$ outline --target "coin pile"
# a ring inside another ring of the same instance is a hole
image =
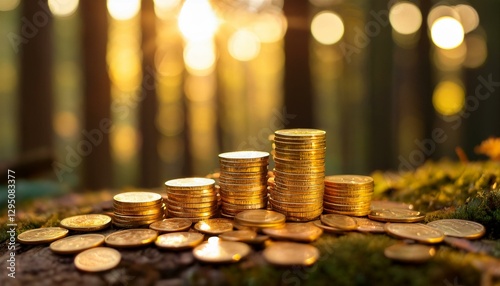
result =
[[[127,192],[118,194],[113,197],[113,209],[114,213],[113,218],[113,224],[119,227],[128,228],[133,228],[151,224],[156,221],[161,220],[165,217],[165,206],[161,195],[151,192]]]
[[[195,222],[213,217],[217,211],[218,203],[217,194],[215,188],[215,182],[213,179],[192,177],[194,178],[183,178],[170,180],[165,183],[167,195],[167,208],[169,217],[185,218]]]
[[[266,208],[267,202],[267,177],[269,153],[256,151],[238,151],[236,152],[230,152],[219,154],[220,170],[219,184],[222,203],[221,207],[224,216],[229,217],[233,217],[238,213],[245,210]]]
[[[311,129],[283,129],[275,132],[274,143],[274,160],[275,164],[274,173],[275,176],[269,187],[270,197],[269,201],[272,209],[286,215],[288,221],[308,221],[316,219],[323,211],[324,174],[325,170],[326,131]]]
[[[369,214],[374,185],[373,179],[369,176],[353,175],[335,175],[335,176],[326,176],[324,182],[325,187],[323,199],[324,212],[354,216],[365,216]]]

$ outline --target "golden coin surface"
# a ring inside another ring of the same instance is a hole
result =
[[[52,242],[59,239],[64,237],[68,234],[68,230],[64,228],[58,227],[47,227],[41,228],[33,229],[26,231],[18,235],[17,239],[22,243],[27,244],[40,244]]]
[[[435,248],[430,246],[418,244],[397,244],[387,247],[384,251],[384,255],[388,258],[394,260],[405,262],[421,263],[427,261],[433,257],[436,252]]]
[[[203,241],[204,235],[199,233],[193,232],[175,232],[163,234],[158,236],[155,242],[155,245],[160,248],[166,249],[177,250],[192,248],[198,245]]]
[[[366,218],[355,218],[355,219],[357,223],[357,229],[355,230],[362,232],[381,233],[385,233],[385,228],[384,230],[385,223],[380,222],[371,220]]]
[[[314,225],[320,228],[324,231],[330,233],[343,234],[347,231],[338,228],[332,227],[322,223],[321,220],[316,220],[312,222]]]
[[[111,222],[111,217],[106,215],[98,214],[87,214],[85,215],[79,215],[70,217],[63,219],[60,223],[62,227],[72,230],[79,231],[94,231],[103,229],[109,226]]]
[[[286,266],[291,266],[295,265],[300,266],[309,266],[315,263],[319,259],[320,254],[319,250],[315,247],[311,245],[298,243],[288,242],[275,242],[265,248],[263,252],[263,255],[266,261],[273,265]]]
[[[121,254],[116,250],[111,248],[105,247],[96,247],[84,251],[78,254],[75,258],[74,263],[77,269],[88,272],[99,272],[108,270],[113,268],[117,266],[120,262],[121,258]]]
[[[371,208],[372,210],[381,209],[394,209],[399,208],[404,209],[413,210],[413,205],[411,204],[401,203],[403,202],[388,201],[372,200],[371,203]]]
[[[370,219],[379,221],[390,222],[418,222],[424,220],[425,216],[420,213],[420,212],[412,210],[402,209],[380,209],[378,210],[372,210],[368,216]]]
[[[113,197],[114,201],[122,205],[145,206],[158,204],[162,200],[162,196],[160,194],[149,192],[126,192],[118,194]]]
[[[244,242],[253,240],[257,237],[257,233],[255,231],[249,230],[237,230],[235,231],[230,231],[220,234],[219,237],[220,238],[227,241],[239,241]]]
[[[71,254],[78,253],[84,250],[95,247],[99,246],[104,243],[105,236],[100,234],[84,234],[80,235],[75,235],[63,238],[55,241],[50,244],[50,248],[53,252],[61,254]]]
[[[355,219],[351,217],[345,215],[335,214],[325,214],[320,217],[322,223],[332,227],[344,230],[353,230],[357,228],[357,223]]]
[[[202,243],[193,249],[193,254],[195,258],[199,260],[204,262],[215,263],[220,263],[237,262],[247,256],[251,251],[250,247],[245,243],[229,241],[222,241],[217,237],[210,237],[207,242]]]
[[[406,239],[410,239],[424,243],[439,243],[443,241],[445,236],[443,232],[439,230],[423,224],[417,223],[389,223],[385,225],[385,230],[387,233],[399,238]]]
[[[197,177],[194,177],[190,178],[183,178],[170,180],[164,183],[167,187],[180,188],[196,188],[207,187],[211,186],[215,184],[215,181],[212,179]]]
[[[170,218],[152,223],[149,227],[154,230],[161,232],[174,232],[183,231],[188,229],[191,227],[192,223],[190,220],[182,218]]]
[[[250,159],[259,159],[259,160],[267,158],[270,154],[268,152],[256,151],[236,151],[234,152],[228,152],[219,154],[219,158],[223,159],[236,160],[242,160],[246,161]]]
[[[204,220],[197,222],[194,226],[195,229],[203,233],[215,235],[221,234],[225,232],[232,231],[233,229],[233,225],[232,223],[224,222],[218,220],[214,220],[208,219],[209,220]]]
[[[442,219],[427,223],[428,226],[441,230],[445,235],[450,236],[464,238],[472,239],[476,239],[482,237],[485,233],[485,227],[481,224],[472,221],[457,219]]]
[[[283,227],[277,228],[266,228],[262,229],[263,233],[273,238],[278,239],[283,239],[296,241],[307,242],[311,242],[316,240],[324,231],[311,223],[286,223]]]
[[[105,239],[105,244],[115,247],[124,247],[122,248],[131,247],[136,247],[146,245],[152,243],[157,238],[158,234],[155,230],[149,229],[129,229],[115,232],[109,235]]]
[[[274,211],[264,210],[248,210],[238,213],[235,217],[235,221],[240,224],[243,225],[251,224],[253,226],[263,226],[280,224],[284,223],[286,219],[285,215]]]
[[[374,179],[368,176],[356,175],[334,175],[332,176],[326,176],[325,179],[325,184],[328,185],[361,185],[372,184]]]
[[[275,131],[275,140],[277,136],[278,137],[300,137],[298,138],[305,137],[322,137],[326,135],[326,132],[322,130],[314,129],[297,128],[295,129],[284,129]]]

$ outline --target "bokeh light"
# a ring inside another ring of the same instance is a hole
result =
[[[479,16],[477,12],[473,7],[469,5],[462,4],[460,5],[455,6],[455,10],[457,11],[460,16],[460,20],[462,24],[465,33],[471,32],[472,31],[478,27],[479,23]]]
[[[20,1],[21,0],[4,0],[0,1],[0,11],[10,11],[14,9],[19,5]]]
[[[256,15],[256,19],[252,25],[252,29],[262,43],[271,43],[276,42],[282,39],[285,34],[287,28],[287,24],[286,17],[280,12],[282,11],[276,12],[266,11]]]
[[[177,11],[178,6],[180,8],[181,0],[154,0],[154,8],[156,16],[161,19],[167,19],[169,14],[174,13],[172,12]]]
[[[56,113],[53,119],[53,123],[54,129],[57,135],[63,138],[69,138],[75,136],[77,132],[79,126],[78,119],[75,114],[67,111],[63,111]]]
[[[315,15],[311,23],[311,32],[314,38],[319,42],[326,45],[336,44],[342,37],[344,33],[344,25],[342,19],[336,13],[330,12],[321,12]]]
[[[248,30],[242,29],[232,34],[228,41],[228,49],[231,56],[236,59],[242,61],[248,61],[253,59],[257,57],[259,53],[260,49],[260,43],[258,38],[255,34]]]
[[[436,87],[434,91],[432,100],[435,110],[439,113],[443,115],[448,116],[455,114],[459,112],[463,109],[465,101],[465,93],[463,87],[455,81],[446,80],[439,83]]]
[[[192,74],[201,76],[209,74],[213,71],[216,58],[215,51],[215,47],[211,41],[206,41],[202,42],[190,42],[185,46],[183,54],[185,64],[188,71]]]
[[[468,34],[465,38],[465,43],[467,47],[467,51],[465,59],[463,65],[468,68],[476,68],[482,65],[486,60],[488,52],[487,51],[487,46],[485,38],[481,35],[473,34]]]
[[[450,70],[450,71],[458,69],[464,62],[466,58],[467,51],[467,47],[464,42],[455,48],[451,49],[447,49],[435,48],[435,60],[439,69],[445,71]]]
[[[432,40],[435,45],[443,49],[452,49],[458,46],[463,42],[464,36],[464,31],[461,23],[457,20],[451,17],[446,16],[437,19],[433,24],[431,28],[431,34]]]
[[[399,2],[392,6],[389,13],[389,19],[392,26],[394,30],[401,34],[407,35],[408,34],[412,34],[416,32],[420,29],[422,22],[422,15],[419,8],[415,4],[408,2]]]
[[[218,20],[210,4],[207,0],[186,0],[181,9],[178,19],[178,26],[183,36],[189,41],[202,41],[212,38],[217,30],[218,26]]]
[[[77,9],[79,4],[79,0],[49,0],[48,3],[49,8],[53,15],[60,17],[66,17],[72,15]]]
[[[140,10],[141,6],[140,0],[107,0],[107,5],[108,11],[111,17],[117,20],[128,20],[136,16]]]
[[[139,141],[139,137],[136,129],[129,125],[121,125],[115,126],[115,130],[111,133],[110,137],[112,148],[113,154],[117,162],[126,162],[130,160],[134,156],[137,151]]]

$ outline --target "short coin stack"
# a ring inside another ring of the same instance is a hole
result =
[[[374,185],[373,179],[369,176],[353,175],[337,175],[324,177],[325,190],[323,199],[324,213],[333,213],[354,216],[367,216],[370,212],[370,206],[373,193]]]
[[[165,183],[167,195],[167,202],[168,216],[170,217],[185,218],[195,222],[213,217],[217,212],[218,202],[215,186],[215,182],[213,179],[193,177],[195,178],[183,178],[170,180]]]
[[[113,199],[113,207],[114,213],[112,221],[117,227],[132,228],[139,227],[144,225],[148,225],[156,221],[164,219],[165,210],[165,206],[163,203],[162,196],[156,193],[148,192],[126,192],[115,195]]]
[[[222,203],[222,214],[227,217],[232,217],[242,211],[250,209],[261,209],[266,207],[267,203],[267,178],[269,153],[257,151],[238,151],[219,154],[220,170],[219,184]]]
[[[271,196],[269,200],[272,210],[285,214],[288,221],[308,221],[316,219],[322,212],[323,203],[326,141],[326,132],[321,130],[311,129],[283,129],[275,132],[274,143],[274,159],[275,165],[274,172],[275,178],[269,189]]]

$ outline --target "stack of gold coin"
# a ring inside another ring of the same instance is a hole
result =
[[[126,192],[115,195],[113,199],[113,208],[114,212],[113,219],[113,224],[119,227],[128,228],[133,228],[151,224],[156,221],[161,220],[165,217],[165,206],[161,195],[156,193],[148,192]]]
[[[217,194],[215,188],[215,182],[213,179],[192,177],[194,178],[183,178],[170,180],[165,183],[167,195],[167,201],[168,217],[186,218],[194,222],[212,217],[216,214],[218,205]]]
[[[326,132],[321,130],[309,129],[283,129],[275,132],[274,143],[274,160],[275,164],[274,173],[274,180],[269,183],[270,198],[269,200],[272,210],[285,214],[288,221],[308,221],[316,219],[322,212],[323,208],[324,177],[325,165],[326,139]]]
[[[220,170],[219,184],[222,203],[221,207],[224,216],[231,217],[244,210],[265,208],[267,204],[267,178],[269,153],[257,151],[238,151],[236,152],[230,152],[219,154]]]
[[[333,213],[354,216],[365,216],[369,214],[374,185],[373,179],[369,176],[353,175],[336,175],[325,177],[325,188],[323,200],[324,212],[327,213]]]

